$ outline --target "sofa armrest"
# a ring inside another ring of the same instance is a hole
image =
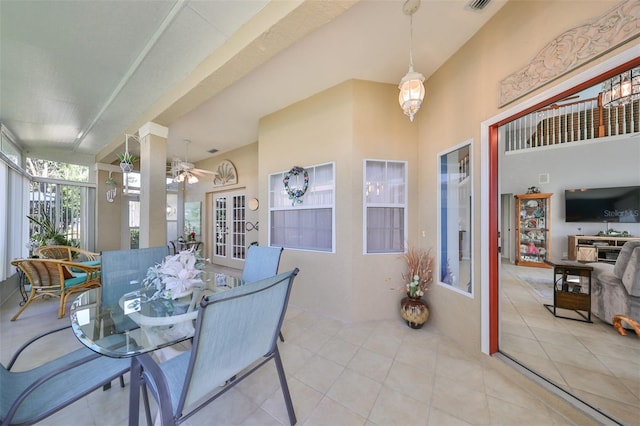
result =
[[[636,246],[633,250],[621,278],[622,283],[631,296],[640,297],[640,246]]]
[[[585,264],[593,268],[592,275],[592,279],[595,280],[599,279],[599,277],[604,275],[615,276],[614,271],[614,265],[612,264],[601,262],[595,262]]]
[[[615,263],[614,274],[621,279],[631,259],[632,254],[634,249],[640,247],[640,240],[634,240],[632,241],[627,241],[622,247]],[[637,257],[636,260],[637,263]]]

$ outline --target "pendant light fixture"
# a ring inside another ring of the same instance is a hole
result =
[[[425,77],[420,73],[414,71],[413,67],[412,44],[412,37],[413,33],[412,26],[412,22],[413,14],[417,11],[420,6],[420,0],[406,0],[403,6],[403,12],[410,17],[410,58],[409,71],[401,80],[399,86],[399,103],[404,113],[413,121],[415,115],[420,108],[425,94],[425,89],[423,83]]]
[[[602,86],[603,94],[602,100],[604,108],[618,107],[640,99],[640,67],[636,67],[628,70],[604,82]]]

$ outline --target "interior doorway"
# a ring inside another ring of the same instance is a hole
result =
[[[629,373],[617,370],[609,361],[615,356],[623,364],[633,363],[635,354],[625,359],[623,353],[637,354],[637,340],[620,337],[609,324],[596,318],[591,324],[557,319],[543,307],[553,299],[553,277],[548,269],[513,266],[517,249],[515,224],[517,215],[512,192],[501,183],[515,181],[517,176],[529,174],[528,181],[553,186],[556,214],[554,218],[555,258],[566,257],[566,236],[574,232],[565,222],[563,188],[580,184],[598,186],[601,182],[588,172],[594,169],[585,160],[596,161],[606,156],[601,147],[613,153],[616,145],[636,135],[605,134],[596,137],[608,137],[606,146],[595,140],[563,139],[564,148],[542,145],[545,150],[536,155],[529,145],[524,147],[527,160],[512,168],[504,158],[504,142],[498,142],[511,129],[500,129],[506,124],[534,112],[539,115],[532,128],[539,131],[541,123],[549,122],[549,107],[555,111],[562,102],[574,101],[579,92],[585,91],[627,68],[640,65],[640,56],[630,60],[631,53],[627,53],[600,64],[550,89],[542,95],[512,108],[483,124],[483,141],[487,163],[483,170],[483,178],[487,187],[483,225],[482,252],[486,252],[483,262],[483,279],[489,283],[482,293],[488,295],[487,305],[482,307],[489,325],[483,347],[488,353],[501,352],[563,391],[598,411],[609,420],[625,422],[636,416],[640,400],[628,387]],[[629,169],[620,167],[609,174],[624,183],[633,175]],[[574,155],[583,161],[577,162],[567,156],[569,145],[574,153],[579,143],[592,154]],[[609,114],[616,113],[617,109],[609,109],[599,113],[606,125]],[[563,125],[552,129],[550,135],[558,135],[570,123],[565,120]],[[584,119],[579,122],[589,124],[594,120]],[[628,121],[634,129],[637,119]],[[637,110],[636,100],[629,108]],[[553,179],[549,180],[548,169],[552,171]],[[597,380],[585,380],[585,377],[597,377]],[[521,185],[521,191],[527,190],[527,185]],[[572,114],[563,114],[571,120]],[[609,387],[603,392],[605,382]]]
[[[246,230],[246,196],[243,191],[231,191],[213,194],[210,209],[212,213],[211,235],[210,240],[212,243],[211,258],[211,262],[218,265],[241,269],[243,268],[246,255],[247,245]]]

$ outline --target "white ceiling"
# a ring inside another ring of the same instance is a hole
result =
[[[143,1],[81,0],[0,0],[0,120],[24,148],[36,155],[55,157],[73,151],[78,158],[110,160],[127,133],[133,133],[145,121],[155,121],[169,127],[168,157],[184,156],[184,139],[190,139],[189,161],[198,161],[211,155],[206,151],[215,148],[223,152],[257,141],[258,118],[352,78],[396,84],[407,71],[409,60],[409,17],[402,12],[403,0],[320,1],[310,0],[300,2],[256,0],[147,0]],[[413,18],[413,44],[414,68],[428,77],[456,51],[507,1],[494,0],[480,13],[465,7],[469,0],[424,0]],[[288,10],[292,13],[280,17],[271,10]]]

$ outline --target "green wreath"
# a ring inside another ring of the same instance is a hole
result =
[[[308,188],[309,184],[309,176],[307,171],[303,168],[298,166],[294,166],[285,176],[283,180],[284,186],[290,200],[292,200],[292,205],[295,205],[297,203],[302,203],[301,197],[305,194]],[[301,174],[303,175],[304,181],[302,188],[290,188],[289,181],[292,176],[297,176]]]

